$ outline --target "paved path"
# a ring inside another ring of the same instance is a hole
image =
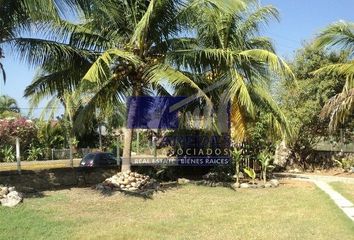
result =
[[[281,178],[291,178],[307,180],[315,180],[327,182],[341,182],[345,183],[354,184],[354,178],[346,177],[332,176],[314,175],[306,174],[288,173],[275,173],[274,175]]]
[[[329,196],[340,209],[353,221],[354,221],[354,204],[344,197],[339,193],[332,188],[328,183],[322,181],[314,180],[313,181],[317,187],[324,191],[325,193],[329,195]]]
[[[311,175],[303,174],[283,173],[274,174],[281,178],[290,178],[298,180],[308,181],[312,182],[319,188],[327,194],[334,202],[345,214],[348,217],[354,222],[354,204],[332,188],[328,183],[331,182],[341,182],[345,183],[354,184],[354,178],[339,177],[333,176],[329,176]]]

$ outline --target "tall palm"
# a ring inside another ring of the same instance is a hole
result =
[[[89,68],[80,87],[84,91],[83,97],[87,100],[81,116],[89,116],[99,108],[101,113],[110,112],[126,100],[127,96],[153,94],[169,94],[164,90],[162,82],[169,81],[176,89],[187,86],[190,93],[203,98],[206,103],[210,104],[211,100],[201,89],[196,80],[196,69],[210,69],[209,60],[218,71],[223,72],[225,62],[230,70],[239,57],[243,62],[239,62],[239,67],[246,65],[250,70],[245,72],[262,74],[260,70],[254,72],[252,63],[267,72],[269,66],[274,70],[279,70],[287,69],[283,62],[270,52],[258,51],[258,55],[254,52],[246,52],[244,47],[233,52],[213,45],[208,50],[205,45],[198,46],[202,35],[198,33],[198,38],[193,38],[193,29],[206,21],[215,21],[210,17],[201,21],[196,15],[207,15],[216,12],[221,15],[232,16],[242,14],[246,8],[246,1],[226,1],[222,4],[215,0],[198,0],[188,1],[156,0],[146,1],[138,0],[129,2],[118,0],[103,1],[94,0],[90,1],[76,1],[84,16],[83,23],[74,26],[65,22],[60,29],[67,32],[66,44],[57,41],[50,46],[44,55],[46,60],[41,63],[46,68],[41,78],[29,87],[30,91],[44,94],[53,93],[60,95],[64,90],[76,88],[84,70]],[[130,168],[129,162],[133,129],[126,129],[125,137],[123,170]],[[264,97],[260,97],[266,106],[272,106],[273,102],[266,102]],[[259,39],[254,39],[253,45],[263,42],[268,43]],[[57,51],[52,52],[48,50],[54,46],[58,46]],[[236,38],[240,31],[232,34],[232,38]],[[24,47],[21,52],[27,52]],[[227,76],[225,73],[218,76]],[[234,31],[239,27],[233,27]],[[222,78],[214,78],[215,81]],[[92,66],[88,67],[94,61]]]
[[[221,5],[217,0],[206,0],[181,1],[169,0],[133,1],[129,3],[122,1],[110,1],[112,6],[104,8],[100,7],[100,11],[95,11],[90,14],[97,14],[91,25],[100,27],[104,29],[115,29],[109,35],[110,39],[114,44],[99,57],[85,75],[83,85],[91,99],[85,107],[86,112],[99,108],[104,112],[113,106],[117,106],[121,102],[126,100],[128,96],[137,96],[153,94],[169,94],[164,88],[163,82],[169,81],[173,86],[186,85],[193,89],[200,96],[207,97],[188,75],[178,69],[172,58],[174,49],[183,45],[188,39],[181,34],[185,28],[185,21],[187,17],[195,13],[198,8],[218,9],[227,13],[231,9],[239,8],[243,5],[243,1],[227,1]],[[124,145],[122,171],[130,169],[131,148],[133,129],[124,129]],[[106,23],[101,21],[107,19]]]
[[[344,76],[346,80],[345,84],[341,93],[338,94],[331,98],[325,105],[322,111],[322,117],[330,117],[330,130],[335,130],[340,123],[344,123],[353,113],[354,107],[354,61],[350,58],[347,63],[333,64],[322,68],[316,71],[315,74],[332,73],[340,76]],[[315,46],[322,49],[328,47],[336,47],[349,53],[349,56],[353,56],[354,52],[354,23],[341,21],[327,27],[326,29],[321,32],[315,42]]]
[[[75,5],[75,0],[63,0],[59,1],[53,0],[36,1],[28,0],[0,0],[0,60],[5,57],[5,51],[10,47],[14,49],[21,59],[26,60],[32,65],[40,64],[46,60],[43,53],[47,53],[48,55],[50,49],[56,48],[57,51],[51,51],[51,55],[58,55],[59,49],[67,51],[71,50],[64,45],[57,44],[52,41],[53,34],[49,34],[48,28],[55,26],[62,25],[60,16],[69,8]],[[0,71],[5,82],[6,80],[6,76],[3,64],[0,61]],[[55,29],[54,34],[63,32],[59,28],[51,28],[52,32]],[[24,35],[32,37],[21,37]]]
[[[232,102],[231,113],[232,137],[237,141],[242,141],[246,136],[247,121],[255,118],[260,110],[268,112],[270,125],[284,135],[290,135],[290,130],[285,117],[270,94],[270,83],[274,77],[286,77],[290,79],[294,79],[292,72],[285,62],[275,54],[270,39],[260,36],[259,28],[271,19],[279,17],[277,10],[271,6],[260,7],[257,1],[248,1],[244,8],[239,8],[230,13],[224,13],[216,10],[200,9],[190,20],[197,33],[195,38],[189,40],[191,44],[189,49],[183,49],[174,51],[175,57],[179,61],[175,63],[186,69],[191,69],[196,74],[204,79],[202,83],[205,87],[219,82],[223,82],[222,86],[210,93],[215,106]],[[201,63],[195,68],[195,62]]]
[[[49,94],[54,94],[59,98],[67,90],[71,91],[76,88],[82,77],[88,80],[79,87],[84,91],[83,97],[87,102],[80,116],[89,116],[99,108],[101,113],[112,113],[119,104],[125,101],[127,96],[148,94],[154,91],[166,92],[158,83],[161,79],[147,75],[153,70],[172,82],[181,84],[186,83],[196,88],[198,92],[202,93],[191,79],[167,65],[163,69],[154,67],[166,61],[165,53],[171,49],[172,44],[182,44],[184,40],[176,36],[181,32],[182,26],[179,20],[191,14],[201,5],[205,5],[211,8],[225,8],[226,10],[237,7],[243,4],[241,0],[222,4],[215,0],[176,1],[170,0],[153,0],[149,1],[137,0],[128,2],[120,0],[99,1],[101,0],[84,1],[76,0],[77,7],[84,17],[81,24],[71,24],[61,19],[56,23],[51,25],[46,29],[54,28],[59,37],[47,45],[47,50],[41,54],[42,58],[32,60],[29,53],[37,49],[30,44],[24,45],[19,52],[31,62],[41,63],[43,72],[26,90],[26,96],[32,96],[36,102]],[[127,130],[125,137],[125,143],[124,155],[126,160],[123,168],[129,169],[132,130]],[[86,72],[93,62],[92,67]]]
[[[15,99],[5,95],[1,95],[3,96],[0,96],[0,117],[11,116],[18,116],[20,112],[17,102]]]

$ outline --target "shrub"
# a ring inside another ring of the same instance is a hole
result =
[[[5,162],[13,162],[15,161],[15,157],[14,150],[12,146],[5,146],[4,148],[0,149],[0,154]]]
[[[28,157],[27,155],[27,160],[30,161],[35,161],[39,160],[39,158],[43,156],[43,150],[41,148],[37,147],[31,145],[29,149],[27,151]]]

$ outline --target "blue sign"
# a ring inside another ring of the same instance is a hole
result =
[[[178,117],[178,113],[180,109],[178,106],[186,97],[159,97],[139,96],[136,97],[129,97],[127,103],[127,128],[140,129],[177,129],[179,125]]]

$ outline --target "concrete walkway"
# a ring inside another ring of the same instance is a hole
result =
[[[341,182],[345,183],[354,184],[354,178],[338,177],[334,176],[330,176],[310,175],[304,174],[282,173],[278,173],[274,175],[280,178],[289,178],[297,180],[307,181],[312,182],[319,188],[327,194],[334,202],[345,214],[348,217],[354,222],[354,204],[339,193],[332,188],[328,183],[331,182]]]
[[[314,180],[313,181],[317,187],[324,191],[325,193],[329,195],[329,196],[340,209],[353,221],[354,221],[354,204],[344,197],[339,193],[332,188],[328,183],[322,181]]]
[[[274,175],[280,178],[288,178],[308,180],[315,180],[327,182],[341,182],[345,183],[354,184],[354,178],[346,177],[332,176],[314,175],[306,174],[288,173],[275,173]]]

